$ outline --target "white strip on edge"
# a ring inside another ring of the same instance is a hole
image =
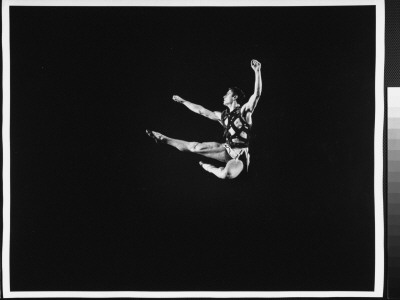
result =
[[[2,6],[3,87],[3,126],[2,130],[3,136],[3,247],[2,251],[3,291],[5,298],[67,297],[94,298],[124,297],[129,298],[137,297],[144,298],[175,298],[192,297],[234,298],[249,297],[267,298],[300,297],[382,297],[384,284],[384,217],[383,194],[383,139],[384,117],[384,41],[385,13],[384,0],[234,0],[101,0],[4,0]],[[339,6],[376,5],[376,61],[375,100],[375,154],[374,158],[375,200],[375,282],[374,291],[369,292],[359,291],[339,291],[315,292],[311,291],[271,292],[217,292],[213,291],[201,292],[197,291],[189,292],[137,292],[133,291],[125,292],[72,292],[68,291],[50,292],[46,291],[34,292],[16,292],[10,291],[10,267],[9,263],[10,231],[10,99],[10,62],[9,39],[9,7],[14,5],[25,6]]]

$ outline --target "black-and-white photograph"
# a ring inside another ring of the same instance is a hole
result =
[[[383,1],[366,1],[353,4],[294,1],[230,4],[194,2],[190,5],[168,2],[147,4],[112,1],[95,4],[22,2],[9,1],[3,8],[3,21],[8,23],[9,58],[5,52],[5,70],[9,72],[9,89],[4,85],[3,128],[4,174],[3,291],[5,297],[37,297],[42,296],[81,297],[101,295],[137,297],[208,297],[300,297],[304,296],[377,297],[383,294],[383,194],[382,147],[384,94],[383,89],[382,19]]]

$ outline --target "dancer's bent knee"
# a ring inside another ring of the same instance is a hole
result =
[[[230,160],[227,164],[224,170],[224,174],[226,179],[233,179],[237,177],[242,171],[244,167],[243,162],[239,160],[237,160],[233,159],[235,160]]]

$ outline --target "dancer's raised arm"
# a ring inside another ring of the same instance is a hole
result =
[[[187,108],[196,113],[215,121],[221,122],[221,112],[215,111],[214,112],[207,109],[200,105],[192,103],[180,97],[180,96],[175,95],[171,98],[176,102],[184,104]]]
[[[253,112],[258,102],[261,95],[262,89],[261,68],[261,63],[256,60],[252,60],[251,62],[251,66],[255,73],[255,81],[254,92],[247,103],[243,105],[243,109],[247,111]]]

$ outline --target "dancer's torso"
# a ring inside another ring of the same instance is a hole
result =
[[[245,116],[242,116],[240,107],[236,107],[233,111],[229,112],[229,110],[224,110],[221,116],[222,122],[225,129],[224,134],[224,138],[226,139],[226,143],[233,148],[246,148],[249,146],[250,134],[251,125],[245,120]]]

